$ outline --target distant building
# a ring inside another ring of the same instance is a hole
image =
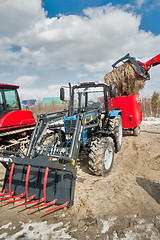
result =
[[[35,105],[36,101],[36,99],[32,99],[28,100],[22,100],[22,104],[26,106],[31,106]]]
[[[48,98],[44,98],[43,97],[42,102],[47,104],[56,103],[62,103],[62,100],[61,102],[60,97],[52,97]]]

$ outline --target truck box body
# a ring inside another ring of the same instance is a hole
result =
[[[140,96],[139,94],[137,95],[129,95],[117,96],[117,97],[112,99],[112,108],[119,108],[122,112],[122,119],[123,129],[131,129],[136,127],[139,126],[142,121],[142,112],[140,104]]]

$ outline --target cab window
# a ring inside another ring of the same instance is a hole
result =
[[[4,90],[4,92],[6,103],[7,110],[12,110],[19,109],[18,97],[17,92],[16,90],[9,89],[5,89],[7,90]]]

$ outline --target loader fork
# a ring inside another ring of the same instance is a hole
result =
[[[25,158],[15,157],[9,157],[7,162],[7,156],[1,156],[1,162],[4,163],[5,162],[6,169],[5,182],[4,180],[3,190],[0,194],[0,201],[6,200],[2,204],[17,203],[19,204],[14,207],[29,206],[29,209],[33,209],[40,208],[47,206],[52,206],[55,204],[59,205],[44,212],[48,213],[69,206],[73,205],[74,193],[76,177],[76,162],[78,155],[80,146],[80,142],[82,131],[82,121],[80,116],[77,117],[76,124],[73,133],[70,137],[70,141],[66,148],[68,148],[66,155],[59,154],[55,152],[53,154],[49,149],[50,156],[46,155],[39,155],[35,152],[37,147],[41,146],[44,133],[49,127],[50,122],[52,122],[52,127],[54,130],[54,122],[64,118],[65,114],[62,112],[56,116],[52,117],[46,114],[44,115],[40,115],[35,129],[33,133],[27,153]],[[33,206],[34,203],[37,206]]]
[[[46,190],[47,186],[47,182],[49,170],[49,167],[46,167],[45,172],[43,186],[43,196],[41,199],[35,200],[34,199],[36,195],[33,195],[29,196],[28,190],[29,178],[31,169],[31,165],[28,165],[26,177],[25,188],[25,192],[22,193],[18,195],[15,195],[15,191],[13,191],[11,190],[12,182],[12,178],[14,170],[15,165],[16,164],[12,163],[10,172],[9,183],[9,193],[4,193],[6,192],[6,188],[2,191],[1,192],[0,198],[1,202],[3,200],[9,200],[9,201],[5,201],[3,204],[15,203],[23,201],[25,201],[26,202],[15,206],[18,207],[33,204],[37,203],[41,204],[30,208],[31,209],[40,208],[42,207],[54,205],[57,201],[57,199],[53,199],[52,201],[48,202],[47,201]],[[49,212],[57,210],[62,208],[68,206],[69,202],[70,201],[66,201],[65,203],[60,205],[60,206],[53,208],[45,212]],[[13,199],[11,200],[8,199]],[[17,199],[18,198],[20,199]]]

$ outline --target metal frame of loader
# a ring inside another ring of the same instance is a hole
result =
[[[149,75],[148,71],[145,70],[143,66],[139,65],[142,63],[138,61],[137,61],[135,57],[131,57],[129,53],[127,54],[123,57],[118,60],[113,64],[112,65],[113,69],[117,67],[115,66],[122,61],[123,62],[125,60],[129,60],[134,66],[135,64],[135,66],[137,70],[137,74],[141,76],[146,80],[150,80],[150,73]]]
[[[116,146],[116,140],[113,132],[108,131],[103,127],[107,125],[107,120],[111,117],[121,114],[121,110],[115,111],[109,111],[108,106],[109,93],[110,89],[106,84],[84,83],[82,85],[70,86],[70,105],[68,110],[64,111],[39,115],[37,121],[36,125],[31,138],[25,158],[21,158],[20,152],[14,152],[5,150],[1,150],[0,161],[6,169],[6,172],[3,187],[0,196],[0,200],[8,200],[3,203],[17,203],[24,202],[16,206],[36,204],[29,209],[39,208],[56,204],[59,206],[47,210],[46,213],[68,206],[73,205],[74,199],[74,194],[76,178],[76,162],[80,151],[85,149],[85,144],[90,144],[92,140],[97,138],[97,136],[109,136],[113,138]],[[103,111],[104,117],[102,122],[101,116],[102,112],[97,108],[85,110],[86,109],[77,109],[75,114],[74,103],[74,92],[76,88],[81,88],[85,86],[88,87],[95,87],[100,86],[104,88],[105,108]],[[44,144],[47,138],[47,134],[51,134],[51,145]],[[84,137],[84,134],[89,128],[91,132],[89,138]]]

